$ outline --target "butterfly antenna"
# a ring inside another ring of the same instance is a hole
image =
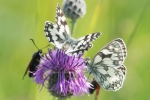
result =
[[[43,49],[49,46],[50,46],[50,44],[42,48]]]
[[[40,49],[36,46],[36,45],[33,39],[30,39],[38,50]]]

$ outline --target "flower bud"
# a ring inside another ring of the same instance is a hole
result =
[[[64,0],[63,5],[63,11],[66,16],[73,20],[77,20],[76,19],[83,16],[86,12],[86,5],[84,0]]]

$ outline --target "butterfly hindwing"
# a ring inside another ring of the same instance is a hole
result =
[[[73,55],[77,55],[82,54],[89,49],[92,48],[93,45],[91,43],[89,44],[83,49],[74,50],[67,53]]]
[[[109,90],[115,91],[118,90],[122,87],[124,79],[124,76],[121,71],[118,70],[112,67],[104,66],[97,65],[95,69],[95,71],[96,72],[92,73],[94,77],[94,78],[104,89]]]
[[[123,73],[124,77],[124,79],[125,79],[127,71],[126,67],[124,66],[126,65],[121,65],[121,66],[116,69],[118,69]]]

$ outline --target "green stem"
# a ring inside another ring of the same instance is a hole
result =
[[[127,47],[128,46],[132,43],[131,42],[133,39],[138,28],[145,14],[147,7],[149,7],[149,2],[148,4],[149,0],[148,0],[145,5],[140,16],[138,21],[129,39],[127,43]]]
[[[66,100],[66,98],[58,98],[58,100]]]
[[[71,23],[71,35],[72,37],[75,31],[76,24],[76,20],[72,20]]]

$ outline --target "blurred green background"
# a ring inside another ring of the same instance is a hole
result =
[[[88,54],[91,58],[106,44],[112,40],[116,38],[121,38],[125,41],[127,45],[128,55],[125,64],[127,68],[127,74],[126,79],[123,86],[119,91],[115,92],[105,91],[102,87],[101,89],[98,100],[150,100],[150,42],[150,0],[102,0],[85,0],[87,9],[86,15],[78,20],[75,32],[77,38],[90,33],[99,31],[103,33],[98,40],[93,43],[94,47],[89,50]],[[55,23],[55,13],[56,5],[58,2],[62,8],[62,0],[0,0],[0,100],[49,100],[53,99],[48,92],[46,88],[43,88],[41,92],[39,92],[39,87],[30,79],[26,76],[24,80],[22,80],[23,75],[26,68],[31,58],[33,53],[37,50],[33,44],[29,39],[33,38],[40,49],[48,44],[48,42],[43,31],[45,21],[49,20]],[[89,96],[85,95],[84,97],[72,97],[71,100],[82,100],[83,98],[87,100],[94,100],[95,94]],[[70,19],[67,19],[68,23],[70,22]],[[44,49],[45,53],[48,50]]]

